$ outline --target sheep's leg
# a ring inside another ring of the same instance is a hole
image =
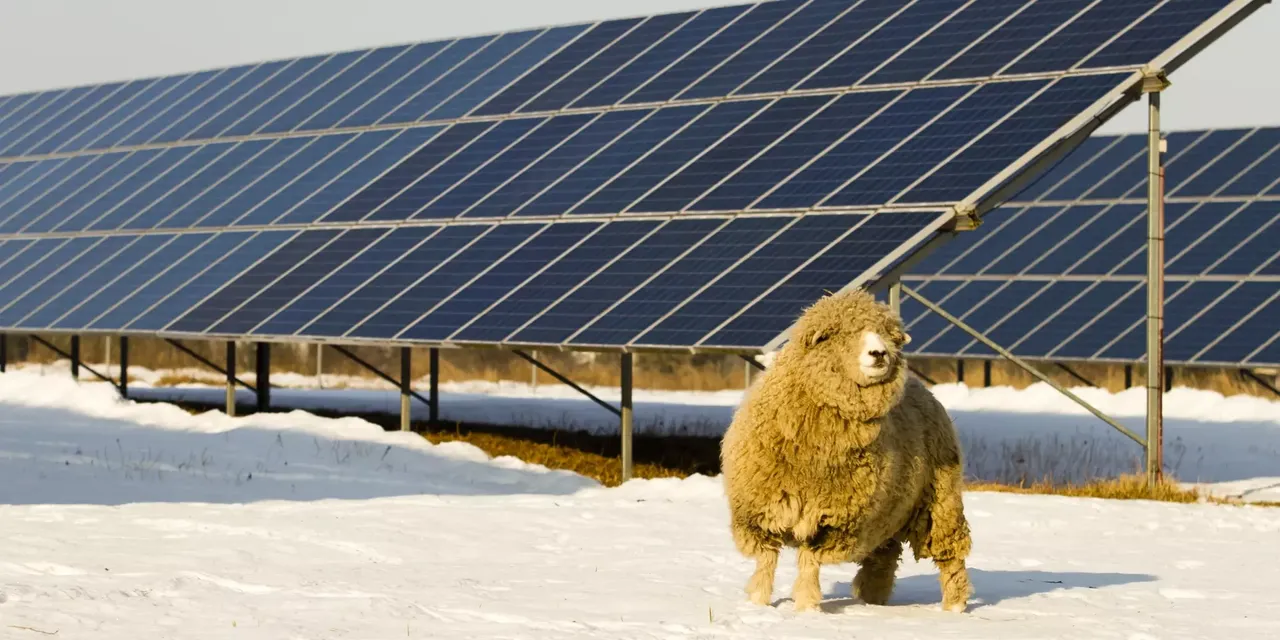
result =
[[[942,591],[943,603],[944,610],[957,613],[962,613],[966,610],[968,598],[973,593],[963,558],[943,561],[935,561],[940,571],[939,579]]]
[[[927,525],[911,543],[918,557],[931,557],[939,569],[944,610],[963,613],[972,590],[965,563],[971,549],[970,529],[963,512],[962,489],[962,471],[959,463],[935,469],[926,519]]]
[[[890,539],[870,554],[861,564],[860,568],[853,581],[852,590],[854,596],[871,605],[886,605],[893,590],[896,574],[903,548],[898,540]]]
[[[820,582],[820,562],[815,550],[807,546],[800,546],[798,553],[798,575],[793,587],[792,594],[795,610],[803,612],[819,610],[822,597]]]
[[[773,548],[763,550],[756,558],[756,569],[749,581],[746,590],[750,601],[758,605],[766,606],[771,604],[774,587],[774,583],[779,554],[779,549]]]

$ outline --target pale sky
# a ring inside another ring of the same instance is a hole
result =
[[[0,94],[145,77],[318,53],[552,25],[733,4],[738,0],[0,0]],[[1174,85],[1164,97],[1164,123],[1168,130],[1280,124],[1280,83],[1274,82],[1273,62],[1280,57],[1280,9],[1270,3],[1171,77]],[[1145,110],[1131,107],[1102,130],[1108,132],[1141,131],[1145,125]]]

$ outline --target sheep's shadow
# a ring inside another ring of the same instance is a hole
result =
[[[1147,574],[1035,571],[989,571],[970,568],[969,573],[975,592],[970,601],[970,610],[997,604],[1004,601],[1059,591],[1098,588],[1155,581],[1157,577]],[[937,573],[899,577],[887,606],[938,605],[941,601],[941,594]],[[824,594],[823,611],[836,613],[852,607],[867,606],[851,596],[851,581],[836,582],[834,593]]]

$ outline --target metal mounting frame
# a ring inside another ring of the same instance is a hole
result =
[[[399,379],[389,375],[343,346],[337,345],[328,345],[338,353],[385,381],[395,385],[400,392],[401,399],[400,408],[400,431],[412,431],[412,422],[411,399],[415,398],[426,405],[431,409],[431,420],[434,425],[438,418],[438,394],[437,371],[438,356],[433,349],[431,373],[431,387],[430,398],[423,396],[412,389],[411,358],[413,350],[409,347],[399,347],[400,365]]]
[[[80,362],[78,337],[72,335],[73,345],[70,354],[36,335],[27,336],[33,341],[52,351],[56,354],[69,360],[71,364],[73,379],[78,379],[79,369],[83,368],[96,378],[113,386],[123,396],[127,394],[127,388],[123,388],[116,380],[95,370],[91,367]]]

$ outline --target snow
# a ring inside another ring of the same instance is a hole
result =
[[[787,605],[795,555],[784,555],[773,607],[754,607],[741,592],[753,566],[732,548],[721,486],[716,478],[638,481],[609,490],[586,478],[508,459],[491,459],[469,444],[433,445],[411,434],[389,433],[358,418],[324,419],[302,411],[229,418],[216,411],[192,415],[169,405],[118,401],[106,384],[76,384],[65,377],[18,371],[0,378],[0,638],[141,638],[768,638],[1204,638],[1273,639],[1280,625],[1280,556],[1272,552],[1280,530],[1280,508],[1186,505],[971,493],[965,497],[976,544],[970,563],[977,594],[967,615],[942,613],[933,565],[905,560],[889,607],[869,607],[847,600],[853,565],[824,568],[825,614],[797,615]],[[1059,429],[1080,416],[1034,393],[1005,391],[1003,402],[984,393],[942,388],[936,390],[956,415],[1028,429]],[[1222,398],[1214,411],[1186,406],[1184,433],[1250,430],[1250,437],[1280,430],[1280,421],[1262,405]],[[489,390],[477,396],[534,411],[539,403]],[[1218,476],[1254,480],[1224,464],[1205,462]],[[655,401],[665,420],[681,417],[680,404]]]

